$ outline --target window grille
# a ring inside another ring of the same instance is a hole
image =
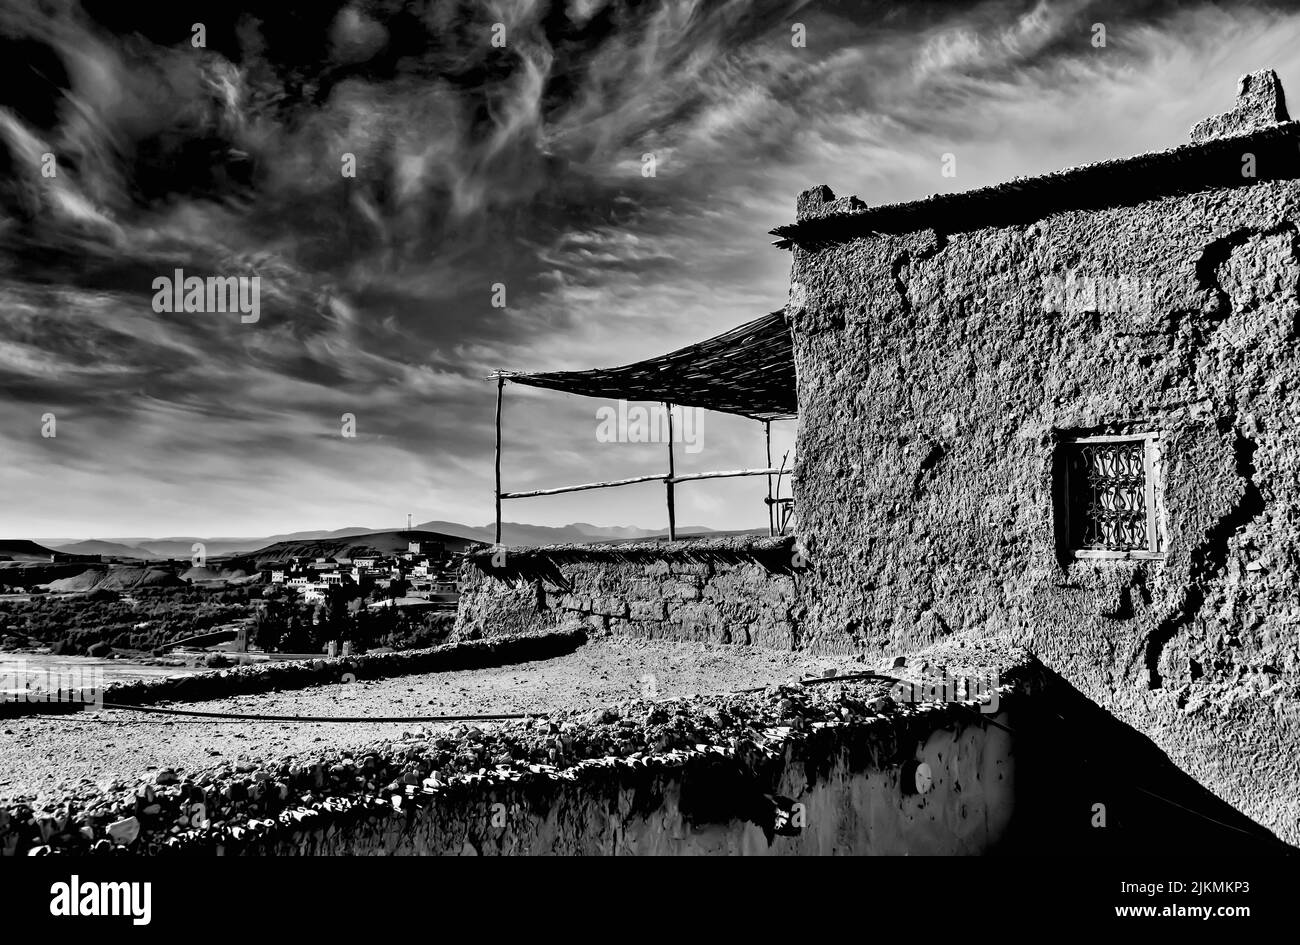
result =
[[[1157,510],[1157,492],[1158,436],[1154,434],[1131,436],[1100,436],[1071,439],[1062,444],[1063,456],[1058,484],[1064,521],[1058,523],[1065,548],[1078,557],[1141,557],[1160,556],[1163,552]]]

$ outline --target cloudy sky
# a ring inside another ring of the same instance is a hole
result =
[[[491,520],[494,385],[482,378],[495,368],[568,369],[626,363],[712,335],[785,304],[789,261],[766,231],[792,218],[796,193],[818,182],[878,204],[1184,143],[1194,120],[1230,107],[1238,74],[1272,65],[1300,101],[1300,13],[1270,5],[1127,2],[845,3],[574,0],[333,0],[144,4],[121,0],[0,0],[0,537],[243,535],[444,518],[478,525]],[[657,471],[665,463],[662,445],[597,443],[599,401],[508,386],[504,424],[506,489],[522,490]],[[510,521],[663,526],[661,484],[507,503]],[[190,275],[260,276],[261,315],[154,312],[152,280],[180,268]],[[729,529],[765,523],[758,480],[682,485],[677,521]],[[708,413],[699,452],[679,455],[679,469],[732,468],[764,461],[757,423]],[[776,456],[793,447],[793,424],[778,424]],[[943,153],[957,155],[957,178],[940,176]],[[356,437],[342,437],[341,414],[356,415]],[[356,155],[356,179],[342,176],[342,155]],[[493,284],[506,286],[506,308],[492,307]],[[1106,25],[1106,47],[1093,47],[1093,23]],[[655,154],[656,176],[642,176],[643,154]],[[56,176],[42,176],[44,154],[56,156]],[[493,47],[494,24],[504,25],[505,48]],[[193,24],[203,23],[206,46],[195,47]],[[802,23],[807,46],[792,44],[794,25]]]

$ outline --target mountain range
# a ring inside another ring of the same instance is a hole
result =
[[[148,560],[191,557],[193,544],[202,542],[208,556],[219,557],[258,551],[283,543],[336,543],[340,539],[379,533],[375,529],[355,526],[332,530],[313,530],[258,537],[225,537],[173,536],[161,538],[135,537],[116,537],[70,541],[66,539],[40,539],[35,543],[25,541],[23,548],[41,546],[64,553]],[[547,526],[502,522],[502,544],[519,547],[576,542],[625,541],[666,536],[663,531],[626,526],[599,526],[586,523],[574,523],[562,526]],[[495,538],[495,525],[473,526],[438,520],[413,525],[413,531],[431,532],[464,540],[492,544]],[[699,526],[683,526],[678,534],[709,534],[715,530]]]

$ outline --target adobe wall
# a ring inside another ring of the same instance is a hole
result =
[[[929,764],[936,781],[925,796],[902,786],[914,769],[891,763],[876,767],[850,748],[851,733],[830,733],[810,744],[781,746],[764,773],[737,767],[733,752],[678,752],[647,765],[609,759],[578,766],[569,778],[536,778],[524,783],[492,779],[408,817],[391,814],[334,828],[305,831],[294,837],[278,837],[250,848],[249,853],[289,855],[978,855],[997,852],[1010,838],[1016,803],[1012,739],[1004,730],[964,720],[949,727],[939,724],[915,745],[916,761]]]
[[[996,226],[878,233],[793,251],[791,314],[800,408],[795,478],[801,537],[807,547],[805,644],[825,650],[908,653],[957,631],[1004,638],[1029,648],[1079,690],[1154,740],[1173,761],[1234,806],[1294,843],[1300,839],[1300,425],[1299,183],[1272,180],[1098,209],[1060,208]],[[1162,561],[1071,561],[1058,558],[1053,523],[1052,454],[1060,432],[1161,432],[1167,557]],[[1044,300],[1045,278],[1126,278],[1150,289],[1151,306]]]
[[[459,638],[537,632],[579,622],[592,631],[659,639],[748,644],[791,650],[798,642],[799,599],[792,538],[740,537],[622,544],[560,545],[534,549],[479,550],[468,555],[461,571],[462,588],[455,633]]]

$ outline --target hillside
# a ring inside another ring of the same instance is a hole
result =
[[[37,584],[41,584],[79,574],[86,569],[87,564],[74,562],[64,563],[55,563],[26,560],[27,561],[0,561],[0,586],[27,588]]]
[[[464,538],[443,533],[418,529],[410,531],[383,531],[351,536],[277,542],[252,552],[249,556],[257,561],[258,568],[286,562],[293,557],[354,557],[368,553],[390,555],[406,551],[408,540],[421,540],[442,542],[450,553],[464,550],[471,543]]]
[[[193,545],[197,542],[203,544],[208,557],[243,554],[264,546],[269,542],[266,538],[229,539],[223,538],[209,539],[194,537],[192,538],[142,539],[136,542],[137,546],[161,558],[178,559],[189,559],[193,553]]]
[[[184,583],[169,569],[144,565],[108,565],[101,567],[89,568],[79,574],[51,581],[45,585],[51,592],[82,592],[103,588],[113,590],[127,590],[140,587],[178,586]]]
[[[31,541],[23,539],[0,539],[0,557],[5,558],[18,562],[49,562],[55,551]]]
[[[54,550],[67,554],[84,555],[101,555],[107,557],[122,557],[148,560],[159,556],[148,550],[140,547],[111,541],[92,539],[54,546]]]
[[[221,536],[206,538],[200,537],[170,536],[161,538],[111,539],[120,543],[134,545],[159,557],[176,558],[189,558],[192,553],[192,547],[195,542],[203,542],[209,556],[222,556],[249,553],[274,544],[293,541],[324,540],[349,537],[369,533],[374,530],[364,527],[349,527],[332,530],[312,530],[258,537],[241,537]]]
[[[251,561],[243,558],[227,563],[209,561],[205,567],[191,567],[180,572],[178,576],[182,581],[193,582],[197,584],[212,583],[241,582],[259,577],[256,571],[251,572],[245,567],[239,566],[246,564],[251,567]]]
[[[342,538],[357,536],[374,532],[373,528],[355,526],[331,530],[314,530],[272,535],[265,539],[265,544],[291,541]]]

